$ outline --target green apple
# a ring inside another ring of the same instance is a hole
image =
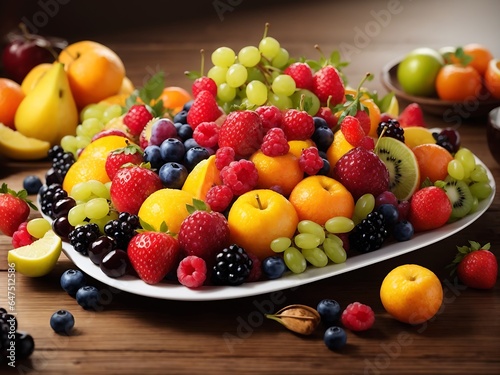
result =
[[[408,53],[400,63],[397,70],[397,78],[403,91],[410,95],[421,96],[432,96],[435,92],[435,82],[438,72],[444,64],[444,60],[440,53],[433,49],[425,47],[420,47]]]

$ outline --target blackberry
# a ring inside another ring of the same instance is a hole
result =
[[[217,285],[225,285],[236,286],[241,284],[246,281],[252,268],[253,263],[243,248],[233,244],[219,252],[216,256],[212,272],[212,282]]]
[[[40,196],[39,201],[41,208],[42,213],[54,219],[55,217],[53,213],[53,208],[56,202],[61,199],[67,197],[67,192],[63,190],[62,185],[55,183],[48,186],[46,185],[41,188],[39,192]]]
[[[68,238],[71,244],[75,250],[83,255],[88,255],[88,250],[92,242],[102,235],[101,234],[98,225],[94,223],[90,223],[77,227],[69,233]]]
[[[131,239],[136,233],[136,230],[141,228],[138,216],[130,214],[126,212],[119,213],[118,219],[109,221],[104,227],[104,233],[115,240],[117,249],[126,250]]]
[[[382,132],[385,127],[385,130],[383,136],[391,137],[403,142],[405,141],[404,134],[404,129],[401,127],[399,122],[395,119],[388,119],[387,121],[383,121],[378,124],[377,133],[378,137],[379,136],[383,133]]]
[[[384,218],[381,212],[373,211],[364,219],[358,224],[355,227],[349,236],[349,242],[350,248],[363,253],[371,252],[380,248],[385,240],[388,236],[388,232]]]
[[[441,133],[433,132],[432,134],[435,140],[436,140],[436,144],[439,145],[447,150],[452,154],[456,152],[454,145],[451,142],[447,135]]]
[[[69,152],[65,152],[63,148],[59,145],[55,145],[48,151],[48,155],[52,162],[52,167],[53,173],[60,176],[63,180],[68,171],[70,167],[74,164],[75,160],[73,153]]]
[[[4,361],[8,362],[12,360],[9,357],[9,349],[13,345],[11,341],[15,341],[16,354],[15,352],[16,360],[22,360],[27,358],[33,353],[34,347],[34,341],[32,336],[24,332],[18,331],[18,326],[16,317],[6,312],[6,309],[0,307],[0,367]]]

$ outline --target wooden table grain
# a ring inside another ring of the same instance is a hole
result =
[[[192,302],[152,299],[114,290],[94,280],[103,297],[102,312],[84,311],[59,285],[60,274],[74,265],[63,254],[54,270],[43,278],[30,278],[15,274],[15,307],[20,329],[29,332],[35,339],[36,349],[30,359],[16,363],[16,368],[1,367],[0,374],[17,374],[240,374],[500,374],[500,290],[480,291],[464,287],[451,277],[445,267],[453,258],[457,245],[464,245],[470,240],[489,242],[497,252],[500,245],[500,199],[496,196],[491,206],[480,218],[465,229],[439,242],[395,258],[348,273],[278,293],[222,301]],[[226,45],[237,50],[246,45],[259,43],[265,21],[271,23],[270,35],[274,36],[295,56],[319,57],[314,45],[319,44],[326,53],[338,48],[349,65],[344,71],[354,87],[368,70],[377,76],[367,87],[385,92],[379,78],[383,65],[420,46],[438,47],[476,42],[489,46],[496,57],[500,57],[500,46],[497,41],[500,4],[494,0],[460,1],[410,1],[330,2],[326,1],[275,3],[257,7],[245,1],[222,1],[190,3],[199,7],[196,17],[189,17],[188,9],[174,14],[164,11],[164,22],[142,23],[140,28],[115,22],[115,28],[103,23],[99,33],[100,19],[94,23],[89,18],[65,19],[64,25],[87,21],[90,31],[78,27],[79,35],[71,34],[70,28],[60,29],[59,36],[71,35],[75,39],[91,38],[110,46],[122,57],[129,76],[138,87],[158,69],[166,72],[167,84],[190,87],[183,71],[199,69],[199,49],[210,51],[219,46]],[[348,333],[348,344],[342,351],[332,352],[324,346],[321,329],[309,337],[298,336],[262,316],[294,302],[314,306],[323,298],[337,299],[343,307],[356,300],[371,305],[377,315],[374,327],[366,333]],[[379,298],[380,285],[385,275],[396,266],[408,263],[419,264],[434,271],[442,281],[445,298],[441,309],[432,320],[416,327],[398,323],[385,312]],[[486,148],[486,118],[446,121],[442,118],[426,115],[426,122],[433,127],[455,126],[459,129],[463,144],[476,154],[493,173],[497,186],[500,181],[500,168]],[[19,190],[24,178],[31,173],[43,178],[49,164],[3,161],[0,170],[0,180]],[[71,336],[56,335],[49,326],[50,315],[59,309],[67,309],[75,315],[76,325]],[[10,237],[0,236],[0,306],[7,306],[7,251],[11,248]],[[61,1],[60,14],[54,16],[53,22],[67,16]],[[90,12],[81,7],[84,17],[91,17]],[[116,14],[133,11],[124,7]],[[127,22],[134,18],[128,13]],[[31,217],[40,215],[33,211]]]

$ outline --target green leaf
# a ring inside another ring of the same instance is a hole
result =
[[[168,233],[168,227],[165,221],[161,221],[163,222],[160,225],[160,232],[164,233]]]
[[[201,72],[195,71],[186,71],[183,73],[187,76],[186,77],[192,80],[196,80],[196,79],[201,77]]]
[[[151,77],[142,88],[139,89],[139,96],[144,103],[149,103],[159,98],[162,93],[165,86],[165,76],[163,72],[158,72]]]
[[[199,199],[193,198],[193,204],[196,209],[196,210],[203,211],[207,211],[208,209],[208,207],[205,202]]]

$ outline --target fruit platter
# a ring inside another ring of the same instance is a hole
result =
[[[26,211],[17,209],[4,233],[12,237],[13,248],[7,256],[18,272],[35,277],[50,273],[62,252],[82,271],[105,284],[130,293],[161,299],[200,301],[240,298],[296,287],[380,262],[440,241],[469,226],[490,207],[497,188],[489,168],[461,143],[459,130],[449,127],[431,129],[425,124],[422,107],[415,101],[401,108],[392,90],[382,97],[364,86],[374,75],[368,72],[359,83],[352,84],[341,70],[346,66],[337,50],[316,60],[292,56],[276,39],[268,35],[268,28],[257,45],[245,46],[238,51],[222,46],[210,52],[210,63],[202,50],[200,71],[185,73],[193,81],[190,89],[166,86],[163,72],[154,73],[142,87],[135,87],[127,77],[119,56],[106,46],[90,41],[75,42],[62,49],[56,61],[27,74],[24,92],[11,122],[0,125],[0,151],[4,156],[23,160],[49,160],[45,181],[26,181],[26,190],[37,195],[37,205],[42,217],[29,220]],[[94,60],[101,61],[92,82],[81,77],[82,69],[91,67]],[[2,186],[2,193],[23,201],[27,194]],[[40,120],[53,115],[52,128],[41,129]]]

